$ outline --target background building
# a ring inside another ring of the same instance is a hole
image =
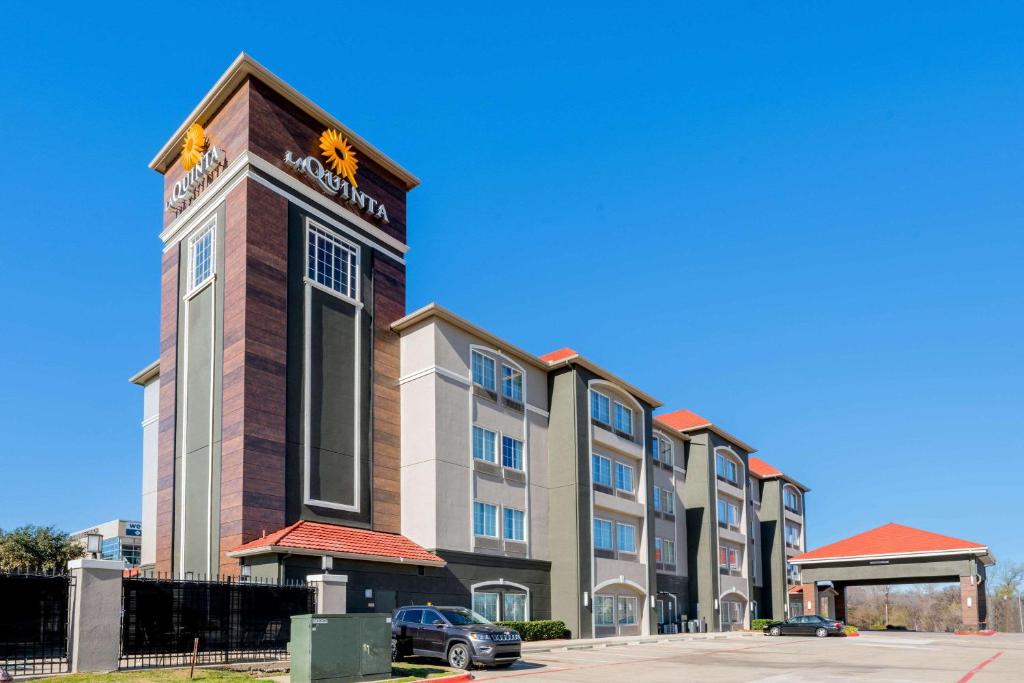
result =
[[[132,567],[139,566],[142,560],[142,548],[143,530],[141,522],[124,520],[112,520],[97,526],[75,532],[70,535],[73,540],[79,540],[84,546],[87,535],[98,534],[103,537],[101,554],[100,559],[107,560],[122,561],[126,567]]]

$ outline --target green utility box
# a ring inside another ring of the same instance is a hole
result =
[[[288,649],[291,656],[291,683],[329,683],[387,679],[391,672],[391,617],[387,614],[317,614],[313,615],[299,615],[291,617],[291,633]]]

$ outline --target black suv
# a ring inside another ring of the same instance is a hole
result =
[[[397,661],[406,656],[422,656],[443,659],[454,668],[467,669],[476,664],[503,667],[509,666],[521,657],[521,638],[517,631],[500,627],[467,608],[424,605],[405,607],[395,610],[392,620],[392,659]]]

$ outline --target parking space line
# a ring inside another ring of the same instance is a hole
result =
[[[992,662],[1000,657],[1004,651],[1000,651],[991,657],[985,660],[964,675],[957,683],[965,683],[970,680],[985,667]]]

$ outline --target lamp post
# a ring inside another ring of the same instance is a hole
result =
[[[86,549],[92,559],[99,559],[100,554],[102,551],[102,547],[103,535],[96,533],[91,533],[86,535]]]

